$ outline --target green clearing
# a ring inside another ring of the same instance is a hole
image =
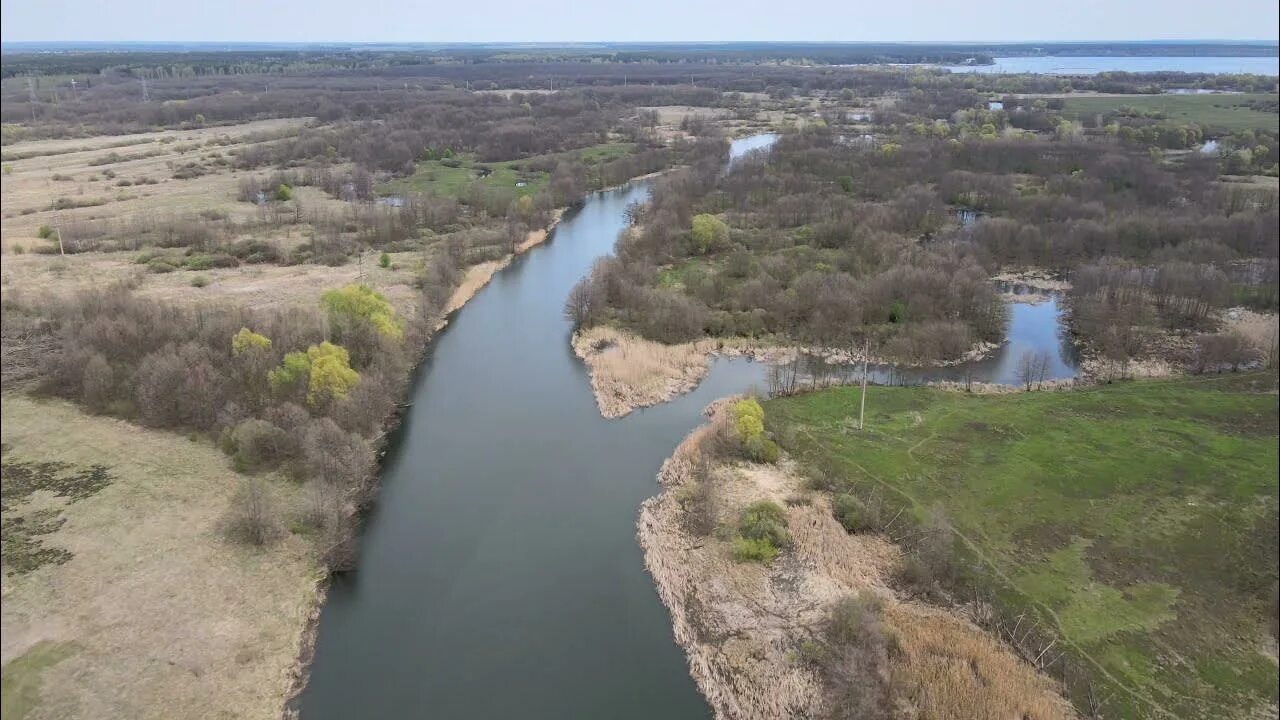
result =
[[[1146,112],[1159,112],[1167,121],[1177,124],[1195,123],[1204,126],[1231,131],[1254,129],[1277,131],[1280,118],[1276,113],[1260,111],[1248,106],[1249,101],[1277,101],[1277,95],[1256,93],[1232,94],[1181,95],[1175,94],[1116,96],[1085,96],[1064,98],[1063,116],[1079,119],[1113,111],[1123,107],[1130,107]]]
[[[923,388],[872,388],[868,393],[866,432],[855,431],[860,391],[844,387],[770,402],[765,406],[771,429],[806,466],[820,469],[856,494],[879,493],[921,519],[939,505],[960,536],[971,579],[992,590],[1013,616],[1024,611],[1054,627],[1108,700],[1105,717],[1247,717],[1260,706],[1277,702],[1277,665],[1263,650],[1272,642],[1277,563],[1277,382],[1274,373],[1245,373],[1189,379],[1129,383],[1071,392],[974,395]]]
[[[417,162],[417,170],[412,176],[392,180],[379,186],[378,192],[385,195],[412,192],[462,198],[467,194],[473,183],[487,190],[512,193],[513,197],[534,195],[547,186],[551,174],[536,168],[552,166],[559,159],[577,160],[590,167],[617,159],[633,152],[636,146],[630,143],[605,143],[577,150],[516,160],[483,163],[477,162],[473,154],[461,154],[453,158]]]

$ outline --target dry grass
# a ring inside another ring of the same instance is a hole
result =
[[[8,298],[13,292],[32,297],[67,293],[116,281],[137,281],[139,295],[160,300],[186,303],[217,301],[230,301],[254,307],[266,307],[293,304],[314,305],[325,290],[360,280],[386,295],[402,315],[410,317],[415,312],[418,291],[412,286],[421,261],[421,253],[391,253],[391,268],[379,268],[376,254],[366,253],[362,262],[333,267],[309,264],[291,266],[263,265],[244,265],[233,268],[153,274],[134,262],[136,253],[95,253],[64,256],[36,255],[7,256],[4,263],[0,292]],[[204,288],[192,287],[192,280],[199,275],[210,281]]]
[[[7,254],[16,243],[33,247],[39,226],[83,220],[121,220],[145,213],[189,213],[217,209],[243,219],[257,211],[254,206],[236,201],[237,182],[242,175],[262,175],[267,171],[238,172],[225,167],[197,178],[173,179],[174,167],[191,162],[209,163],[217,154],[228,158],[233,151],[259,141],[260,137],[273,137],[301,129],[307,119],[274,119],[221,127],[120,136],[20,142],[5,147],[4,154],[22,158],[3,162],[12,172],[4,176],[0,199],[4,217],[0,222],[0,242]],[[104,200],[105,204],[55,211],[48,209],[58,197],[77,202]],[[156,184],[117,186],[119,181],[134,183],[143,178],[155,180]],[[112,152],[122,160],[108,164],[90,165],[105,160]],[[72,178],[68,180],[54,180],[55,176]],[[323,200],[311,197],[312,205]],[[103,175],[109,169],[115,177]]]
[[[1035,672],[995,638],[953,614],[919,605],[887,604],[885,621],[893,630],[901,652],[892,661],[893,684],[904,705],[910,709],[906,715],[917,720],[949,720],[956,717],[977,720],[1005,720],[1009,718],[1032,720],[1075,717],[1075,712],[1050,679]]]
[[[886,581],[902,553],[882,536],[847,533],[834,517],[827,494],[807,491],[799,475],[787,460],[777,466],[721,463],[708,468],[700,462],[712,448],[725,417],[713,406],[713,422],[694,431],[664,465],[658,477],[665,490],[643,505],[637,529],[648,569],[671,614],[676,641],[685,649],[692,674],[719,719],[761,720],[785,717],[821,717],[832,710],[821,677],[795,650],[813,639],[834,604],[855,594],[869,593],[883,600],[885,621],[901,652],[891,653],[893,716],[918,720],[950,718],[1026,718],[1037,720],[1075,717],[1053,681],[1038,674],[1001,643],[958,615],[898,600]],[[704,537],[690,536],[681,501],[686,485],[714,482],[711,513],[722,528],[731,524],[753,502],[769,499],[785,507],[793,545],[770,565],[734,562],[727,533],[714,532]]]
[[[592,386],[602,415],[607,418],[621,417],[635,409],[658,404],[695,387],[707,373],[709,354],[715,350],[716,343],[712,341],[667,345],[655,342],[606,326],[595,326],[576,334],[573,340],[573,348],[590,370]]]
[[[305,539],[291,535],[267,550],[252,549],[227,541],[220,525],[239,478],[216,448],[172,434],[145,430],[121,421],[86,415],[69,404],[6,394],[3,399],[3,440],[14,459],[108,465],[116,481],[95,495],[68,505],[39,491],[30,504],[59,506],[67,522],[44,541],[75,554],[67,563],[4,579],[2,651],[6,688],[24,687],[21,697],[6,697],[6,717],[65,718],[279,717],[305,625],[316,600],[319,571]],[[295,502],[293,484],[272,482],[282,504]]]
[[[1224,313],[1224,322],[1227,329],[1236,331],[1244,335],[1265,358],[1275,359],[1277,342],[1280,337],[1280,316],[1273,313],[1264,314],[1241,308],[1234,308]]]

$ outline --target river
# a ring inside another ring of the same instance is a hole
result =
[[[765,384],[764,366],[744,359],[718,359],[703,384],[685,396],[614,422],[601,418],[584,368],[569,348],[570,327],[562,316],[563,299],[596,258],[611,252],[629,204],[648,198],[648,181],[593,194],[580,209],[565,216],[548,244],[516,259],[455,316],[435,340],[414,381],[408,410],[384,460],[378,504],[366,521],[358,571],[334,577],[321,617],[309,682],[299,701],[303,720],[403,718],[707,718],[710,713],[689,675],[682,651],[675,645],[668,617],[645,570],[633,529],[640,503],[658,491],[654,475],[679,441],[703,420],[700,412],[711,400]],[[1020,338],[1018,313],[1041,313],[1027,325],[1049,320],[1055,338],[1056,304],[1014,306],[1011,334]],[[757,136],[733,143],[732,160],[769,143]]]

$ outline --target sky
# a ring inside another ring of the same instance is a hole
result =
[[[537,41],[541,42],[781,40],[802,41],[1051,41],[1200,39],[1277,40],[1280,11],[1276,0],[1075,0],[1071,2],[1044,2],[1036,0],[991,0],[960,2],[937,0],[809,0],[802,2],[779,0],[485,0],[52,0],[0,0],[0,41],[81,41],[472,42]]]

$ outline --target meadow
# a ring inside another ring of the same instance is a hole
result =
[[[958,576],[952,598],[987,597],[1005,616],[1046,632],[1090,679],[1092,698],[1075,685],[1072,698],[1083,710],[1099,702],[1107,717],[1244,717],[1278,698],[1275,657],[1277,476],[1277,383],[1273,373],[1243,373],[1186,379],[1127,383],[1071,392],[1043,392],[980,396],[922,388],[873,388],[868,391],[866,431],[856,431],[859,390],[842,388],[768,402],[767,416],[782,445],[837,491],[880,500],[915,520],[919,529],[952,527]],[[894,536],[908,536],[900,519]]]
[[[1150,113],[1160,113],[1166,120],[1177,123],[1194,123],[1214,129],[1227,131],[1258,130],[1276,131],[1280,120],[1275,112],[1266,112],[1252,107],[1250,103],[1276,103],[1276,94],[1256,93],[1210,94],[1166,94],[1157,95],[1095,96],[1071,96],[1064,98],[1063,115],[1077,119],[1115,111],[1124,106]]]

